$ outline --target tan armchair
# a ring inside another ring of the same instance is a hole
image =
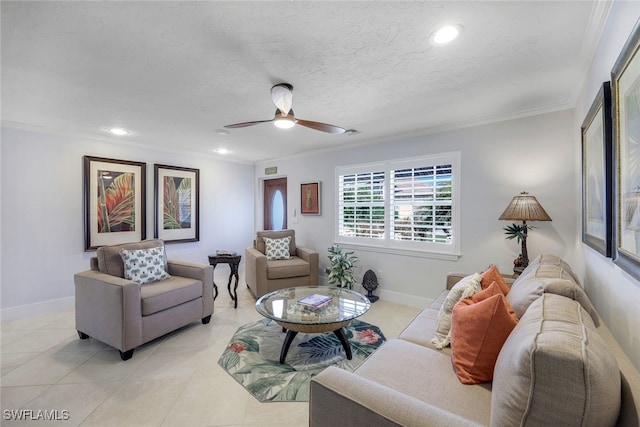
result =
[[[91,269],[74,275],[76,328],[81,339],[92,337],[118,349],[123,361],[131,358],[136,347],[193,322],[201,320],[203,324],[209,323],[213,310],[213,268],[209,265],[204,265],[168,260],[164,266],[171,278],[141,285],[133,281],[124,278],[124,264],[120,254],[121,249],[131,250],[156,248],[163,245],[162,240],[147,240],[142,242],[102,247],[98,248],[96,256],[90,260]]]
[[[262,231],[258,232],[252,247],[245,250],[245,282],[255,297],[260,297],[267,293],[280,289],[297,286],[314,286],[318,284],[318,272],[319,254],[314,251],[296,246],[294,230],[283,230],[279,231]],[[291,258],[286,260],[267,260],[264,237],[278,239],[291,235],[289,250]]]

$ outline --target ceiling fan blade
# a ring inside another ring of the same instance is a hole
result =
[[[333,125],[312,121],[297,119],[295,124],[307,127],[312,129],[335,134],[343,134],[346,130],[343,128]]]
[[[223,126],[226,128],[242,128],[251,126],[262,123],[271,122],[272,120],[273,119],[269,120],[255,121],[240,123],[239,123]]]

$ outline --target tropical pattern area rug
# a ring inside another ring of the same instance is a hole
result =
[[[344,328],[353,353],[352,360],[347,360],[342,345],[334,333],[314,334],[299,333],[292,342],[284,364],[279,363],[280,351],[286,335],[279,324],[267,318],[243,326],[238,329],[217,363],[261,402],[276,401],[309,401],[310,379],[329,366],[335,366],[352,371],[358,366],[386,340],[379,328],[363,321],[354,320]]]

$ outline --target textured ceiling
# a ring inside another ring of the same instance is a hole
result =
[[[372,142],[573,107],[608,8],[601,2],[575,1],[541,1],[319,2],[21,2],[1,1],[2,124],[6,126],[45,131],[75,137],[94,137],[127,143],[216,156],[213,150],[222,147],[230,149],[229,159],[252,162],[312,151]],[[272,84],[286,82],[293,84],[293,107],[297,117],[360,130],[358,135],[333,135],[298,126],[288,130],[277,129],[270,123],[234,130],[225,136],[215,132],[226,124],[272,118],[275,110],[269,94]],[[464,33],[449,46],[435,47],[429,44],[429,33],[446,22],[463,25]],[[132,132],[122,139],[108,135],[104,128],[123,126]]]

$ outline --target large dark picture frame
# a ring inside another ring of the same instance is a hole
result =
[[[134,242],[144,240],[146,236],[146,163],[89,156],[84,156],[84,201],[85,251],[95,250],[100,246]]]
[[[611,94],[610,83],[605,81],[598,92],[581,126],[582,144],[582,176],[583,180],[582,227],[582,241],[608,258],[612,256],[613,240],[613,188],[612,165],[613,150],[612,137]]]
[[[616,147],[615,151],[616,219],[616,252],[613,262],[640,281],[640,52],[640,20],[638,20],[611,72],[613,120],[614,134]]]
[[[155,219],[154,236],[168,243],[190,242],[199,241],[199,169],[165,165],[154,164],[154,213]]]

